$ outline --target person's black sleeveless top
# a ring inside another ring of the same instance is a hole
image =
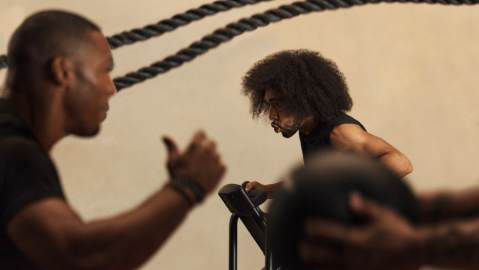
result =
[[[303,157],[304,162],[307,163],[308,156],[309,156],[315,152],[329,149],[333,147],[330,140],[330,135],[334,128],[342,124],[355,124],[366,130],[364,126],[357,120],[350,116],[342,112],[340,115],[329,121],[320,123],[317,126],[310,134],[306,135],[300,133],[300,140]]]

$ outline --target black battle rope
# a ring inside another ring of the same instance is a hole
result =
[[[385,3],[421,3],[451,5],[462,5],[466,4],[470,5],[479,3],[479,0],[309,0],[305,1],[300,1],[287,5],[283,5],[277,8],[245,18],[218,29],[212,33],[193,43],[189,47],[182,49],[175,54],[165,58],[148,66],[114,79],[115,84],[118,90],[124,89],[136,84],[155,77],[194,59],[198,56],[224,43],[245,32],[254,30],[282,20],[287,19],[312,12],[317,12],[368,4]]]
[[[148,25],[141,28],[137,28],[107,37],[107,41],[112,49],[116,49],[125,45],[130,45],[137,42],[147,40],[153,37],[157,37],[163,35],[164,33],[173,31],[180,27],[190,24],[191,22],[199,20],[212,15],[232,9],[264,2],[273,1],[271,0],[222,0],[218,1],[215,1],[211,3],[202,5],[197,8],[191,9],[183,13],[177,14],[169,19],[165,19],[153,24]],[[0,69],[6,68],[8,63],[6,55],[0,55]]]
[[[135,29],[117,34],[107,38],[108,41],[112,49],[131,44],[139,41],[143,41],[153,37],[156,37],[186,25],[190,23],[212,15],[232,9],[254,4],[271,1],[272,0],[222,0],[200,6],[199,8],[191,9],[183,13],[175,15],[169,19],[162,20],[155,24],[151,24],[139,29]]]

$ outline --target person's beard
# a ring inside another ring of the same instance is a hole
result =
[[[277,128],[281,133],[283,137],[288,138],[292,137],[299,129],[301,123],[300,121],[295,119],[293,123],[290,127],[286,127],[279,124],[280,123],[272,122],[271,125],[273,128]]]

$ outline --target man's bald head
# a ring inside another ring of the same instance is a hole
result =
[[[57,10],[49,10],[36,13],[30,16],[17,28],[9,42],[8,51],[8,60],[9,68],[7,78],[7,87],[13,92],[21,86],[29,86],[26,82],[31,82],[40,75],[45,78],[48,78],[52,59],[56,57],[67,57],[76,53],[81,46],[88,42],[88,34],[96,31],[101,32],[100,28],[95,24],[82,16],[69,12]]]

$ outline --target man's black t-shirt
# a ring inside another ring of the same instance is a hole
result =
[[[7,227],[12,218],[25,207],[46,198],[53,197],[65,200],[64,195],[55,166],[49,156],[40,146],[30,129],[15,112],[12,106],[4,99],[0,99],[0,269],[10,270],[37,269],[29,259],[25,257],[22,253],[14,244],[8,236],[7,231]]]
[[[307,135],[300,133],[300,139],[304,162],[307,163],[308,157],[315,152],[328,149],[332,147],[330,139],[330,135],[334,128],[342,124],[354,124],[359,125],[362,129],[366,130],[364,126],[358,121],[352,117],[344,113],[342,113],[328,122],[318,123],[315,129]]]

